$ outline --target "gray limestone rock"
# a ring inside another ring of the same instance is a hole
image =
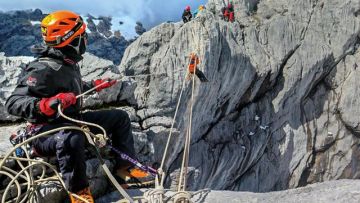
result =
[[[126,106],[122,106],[124,107],[120,107],[116,108],[124,111],[126,111],[129,115],[129,119],[130,117],[131,122],[139,122],[139,119],[136,114],[136,109],[132,108],[134,107]]]
[[[169,189],[173,191],[179,190],[178,189],[179,180],[180,170],[178,169],[176,170],[170,174],[170,185]],[[199,170],[194,168],[195,167],[189,167],[187,170],[186,177],[187,175],[187,181],[188,181],[192,184],[198,181],[197,178],[198,180],[200,172]],[[188,185],[189,186],[191,187],[191,185]]]
[[[87,17],[86,21],[87,25],[87,28],[92,32],[97,32],[96,23],[95,25],[94,20],[95,18],[91,15],[89,14],[85,17]]]
[[[165,127],[170,128],[172,123],[172,118],[162,116],[160,117],[152,117],[148,118],[142,122],[144,130],[145,129],[149,129],[150,127],[157,126],[161,126]]]
[[[97,25],[97,30],[106,37],[110,37],[112,35],[111,28],[112,22],[111,24],[112,17],[100,16],[98,17],[99,23]]]
[[[360,193],[358,189],[360,186],[360,181],[356,180],[338,180],[334,181],[329,181],[322,183],[317,183],[304,187],[282,191],[264,193],[242,192],[211,190],[202,190],[190,193],[194,194],[191,199],[195,203],[221,203],[225,202],[232,203],[237,203],[241,202],[254,203],[264,202],[269,203],[326,203],[330,202],[345,203],[357,203],[360,198]],[[99,203],[103,203],[116,202],[121,199],[118,192],[114,192],[95,200]],[[146,189],[139,190],[128,190],[127,192],[134,197],[142,196]],[[169,191],[164,194],[168,197],[173,197],[175,193],[170,191]]]
[[[119,38],[119,40],[122,36],[121,32],[119,30],[115,30],[117,31],[114,31],[114,37]]]
[[[136,22],[135,31],[138,35],[142,35],[145,31],[146,33],[146,30],[143,26],[141,22]]]
[[[0,31],[0,52],[5,52],[7,56],[32,56],[30,50],[30,46],[34,44],[39,43],[42,41],[40,30],[40,21],[44,16],[40,9],[35,10],[15,11],[5,12],[1,12],[0,15],[1,22],[0,23],[1,30]]]
[[[232,23],[222,21],[214,12],[219,11],[224,4],[221,0],[209,0],[211,9],[192,21],[184,25],[164,23],[145,33],[132,43],[125,52],[119,70],[127,75],[152,74],[147,77],[135,78],[137,85],[134,93],[139,109],[138,114],[142,120],[148,121],[165,116],[171,118],[180,95],[190,52],[197,52],[201,61],[199,67],[209,79],[209,83],[201,83],[195,79],[192,138],[189,165],[200,171],[198,181],[189,183],[191,189],[205,188],[255,191],[262,192],[298,187],[312,183],[344,178],[357,178],[359,165],[358,147],[359,125],[358,111],[359,101],[358,96],[357,64],[360,28],[358,14],[360,3],[354,0],[340,1],[275,1],[271,0],[251,1],[234,0],[236,21]],[[191,81],[186,81],[175,126],[181,135],[174,138],[176,145],[172,145],[166,164],[168,174],[179,168],[183,149],[184,137],[189,121],[191,90]],[[156,126],[168,126],[168,120],[158,119]],[[146,113],[171,108],[173,112],[163,113]],[[164,145],[156,145],[154,154],[163,150]],[[159,140],[167,138],[155,135]],[[157,162],[161,157],[155,156]]]
[[[0,121],[13,121],[17,119],[17,118],[8,114],[5,110],[5,105],[6,99],[12,92],[15,88],[19,80],[23,75],[23,68],[26,63],[27,63],[34,59],[31,57],[6,57],[5,58],[4,53],[0,53]]]
[[[114,36],[109,30],[106,34],[101,34],[98,32],[92,32],[88,33],[88,41],[89,45],[87,47],[87,52],[91,53],[99,57],[113,61],[115,64],[119,64],[122,58],[124,52],[126,48],[130,43],[130,42],[126,40],[123,36]]]

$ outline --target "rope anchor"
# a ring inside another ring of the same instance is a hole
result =
[[[181,192],[177,192],[175,196],[172,199],[173,203],[192,203],[191,198],[192,197],[190,193],[185,191],[179,191]]]

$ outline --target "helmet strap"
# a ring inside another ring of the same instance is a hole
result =
[[[76,53],[80,55],[81,54],[80,51],[80,47],[82,39],[82,35],[79,35],[79,39],[77,45],[75,45],[75,46],[70,43],[69,46],[75,49]]]

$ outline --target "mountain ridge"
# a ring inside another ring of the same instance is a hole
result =
[[[0,12],[0,16],[1,20],[0,25],[2,28],[0,32],[0,52],[4,52],[6,56],[34,56],[31,52],[30,47],[33,45],[42,43],[42,39],[40,31],[40,22],[46,15],[39,9],[31,9],[23,11],[19,10],[15,11]],[[119,30],[112,30],[112,17],[101,17],[96,18],[92,15],[88,15],[84,18],[88,25],[88,43],[87,51],[99,57],[113,61],[115,65],[120,63],[123,53],[126,48],[137,36],[132,39],[125,39]],[[140,30],[144,29],[142,26],[136,25]],[[94,23],[94,19],[97,19],[97,23]]]

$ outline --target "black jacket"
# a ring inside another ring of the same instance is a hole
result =
[[[184,23],[191,21],[192,16],[191,11],[187,11],[185,9],[182,15],[182,18]]]
[[[72,92],[77,95],[92,87],[91,83],[86,83],[82,81],[79,67],[77,63],[83,58],[70,59],[57,49],[48,48],[46,47],[37,59],[28,64],[25,69],[25,76],[20,79],[16,88],[12,94],[7,100],[5,105],[8,112],[10,114],[21,117],[32,123],[47,123],[56,121],[56,115],[49,117],[41,113],[39,109],[39,101],[43,98],[48,98],[62,92]],[[67,108],[64,112],[66,115],[75,116],[79,114],[81,106],[81,100],[78,100],[76,104]]]
[[[228,6],[228,12],[231,12],[229,13],[234,12],[234,8],[232,4],[231,4],[229,8]]]

